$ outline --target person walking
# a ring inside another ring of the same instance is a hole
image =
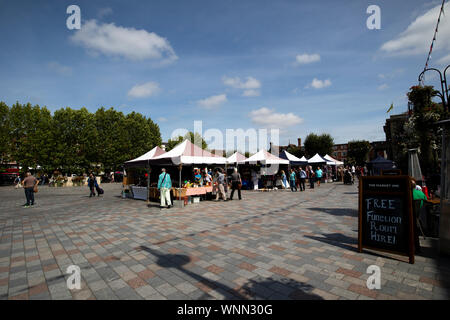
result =
[[[302,167],[300,167],[299,172],[299,185],[300,191],[305,191],[305,183],[307,176],[307,174],[305,170],[304,171]]]
[[[322,171],[320,167],[321,166],[319,166],[316,171],[315,174],[317,181],[318,186],[320,187],[320,184],[323,172]]]
[[[225,202],[226,200],[227,202],[227,195],[226,195],[224,186],[225,184],[225,176],[221,169],[219,169],[218,172],[217,180],[217,184],[218,190],[216,194],[216,201],[220,200],[219,199],[219,194]]]
[[[232,188],[231,194],[230,196],[230,200],[233,200],[233,196],[236,189],[238,192],[238,197],[240,201],[241,199],[241,192],[242,180],[237,168],[234,168],[234,171],[231,176]]]
[[[162,168],[162,172],[159,176],[158,182],[157,189],[160,190],[160,207],[161,209],[166,207],[166,201],[168,210],[172,205],[170,197],[170,189],[172,188],[172,184],[170,174],[167,173],[165,168]]]
[[[96,179],[92,173],[90,173],[87,183],[90,190],[90,195],[89,197],[95,196],[95,190],[99,187]],[[99,192],[98,195],[99,196],[100,196]]]
[[[25,179],[23,181],[23,185],[27,202],[23,205],[26,209],[27,208],[34,205],[34,200],[35,187],[36,189],[39,182],[39,180],[33,176],[32,176],[30,172],[27,172],[26,175]]]
[[[290,177],[289,181],[292,193],[293,191],[294,193],[294,188],[295,190],[296,191],[297,191],[296,182],[296,175],[294,170],[292,168],[290,171]]]
[[[286,189],[287,187],[287,178],[285,173],[284,170],[281,170],[281,177],[283,189]]]
[[[312,170],[312,166],[309,166],[308,171],[308,176],[310,185],[310,189],[314,189],[315,174],[313,168]]]
[[[17,176],[14,181],[15,185],[15,189],[17,189],[21,187],[21,180],[20,175],[17,175]]]

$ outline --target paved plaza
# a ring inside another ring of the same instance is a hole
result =
[[[357,253],[357,185],[347,186],[337,183],[329,183],[305,192],[274,191],[270,192],[243,191],[243,201],[236,200],[225,202],[206,201],[186,207],[160,210],[155,202],[148,208],[145,201],[120,198],[121,184],[104,184],[105,195],[90,199],[87,187],[59,188],[41,187],[36,196],[36,206],[29,208],[20,207],[25,203],[24,191],[8,187],[0,187],[0,299],[446,299],[450,298],[450,258],[436,255],[436,243],[431,239],[423,239],[424,250],[413,265],[407,263],[407,258],[367,252]],[[367,267],[374,264],[381,268],[381,290],[367,290]],[[66,271],[71,264],[81,267],[81,290],[69,290],[66,283],[69,276]]]

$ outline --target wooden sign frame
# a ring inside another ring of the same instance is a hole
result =
[[[410,264],[414,264],[415,243],[414,240],[414,223],[412,203],[412,195],[411,178],[406,175],[397,176],[399,175],[392,176],[388,175],[386,176],[364,176],[360,178],[359,187],[358,225],[358,250],[361,254],[364,248],[384,252],[408,256]],[[403,216],[408,219],[407,225],[406,223],[408,233],[407,246],[407,252],[385,249],[367,245],[363,243],[363,195],[377,195],[400,196],[404,202],[403,208]],[[392,182],[401,181],[405,184],[406,189],[399,192],[369,191],[363,189],[364,183],[366,180],[381,181],[392,180]]]
[[[381,170],[381,175],[384,176],[397,176],[402,175],[402,171],[399,169],[390,169],[386,170]]]

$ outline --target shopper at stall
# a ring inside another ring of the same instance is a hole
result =
[[[297,191],[296,182],[296,174],[294,170],[292,168],[290,171],[289,181],[290,179],[289,183],[292,191],[293,193],[295,188],[295,191]]]
[[[218,189],[216,195],[216,201],[220,200],[219,199],[219,194],[225,202],[226,200],[227,202],[227,197],[225,191],[225,175],[220,168],[219,170],[218,168],[217,175],[217,187]]]
[[[160,208],[162,208],[166,207],[166,201],[167,203],[167,208],[170,208],[172,205],[170,197],[170,189],[172,188],[172,184],[170,174],[167,173],[165,168],[162,168],[162,172],[159,176],[158,182],[157,189],[160,190]]]
[[[305,183],[307,176],[307,174],[305,170],[301,167],[299,169],[299,184],[300,191],[305,191]]]
[[[241,199],[241,192],[242,180],[237,168],[234,168],[234,171],[232,175],[231,176],[232,185],[232,189],[230,197],[230,200],[233,200],[233,197],[235,190],[238,190],[238,197],[240,201]]]
[[[252,177],[252,181],[254,188],[254,190],[258,190],[259,184],[259,175],[257,171],[256,170],[252,170],[251,177]]]
[[[209,174],[207,168],[205,168],[204,171],[203,178],[204,184],[208,186],[209,185],[210,185],[212,181],[212,176],[211,178],[210,172]]]
[[[314,189],[315,173],[313,169],[312,170],[312,166],[309,166],[308,169],[308,177],[310,185],[310,189]]]
[[[320,165],[315,172],[316,182],[317,180],[317,185],[320,186],[320,184],[322,177],[323,173],[320,167]]]
[[[39,180],[33,176],[32,176],[30,172],[26,172],[26,177],[23,181],[23,185],[27,202],[24,205],[25,209],[31,205],[32,207],[34,204],[34,197],[35,187],[36,189],[39,182]]]
[[[287,178],[285,173],[284,170],[281,170],[281,177],[283,189],[286,189],[287,187]]]

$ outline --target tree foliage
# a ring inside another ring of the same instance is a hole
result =
[[[6,142],[1,144],[0,154],[2,162],[16,160],[23,168],[40,166],[44,171],[50,172],[57,169],[69,173],[80,173],[88,171],[95,166],[107,171],[118,169],[125,161],[138,157],[157,145],[161,145],[161,137],[159,127],[150,119],[138,113],[133,112],[127,115],[112,108],[106,110],[102,107],[94,113],[89,112],[86,108],[75,110],[67,107],[55,111],[53,115],[46,107],[33,106],[29,104],[23,105],[16,103],[10,108],[4,103],[0,101],[0,139]]]
[[[0,102],[0,163],[3,163],[9,160],[10,155],[9,153],[10,147],[9,134],[10,130],[9,119],[9,108],[4,102]]]
[[[305,148],[305,152],[309,158],[313,156],[317,153],[322,156],[332,153],[333,146],[334,144],[334,140],[331,135],[326,133],[319,135],[311,133],[306,137],[304,144]]]
[[[301,147],[296,146],[292,145],[287,148],[287,152],[288,152],[293,155],[299,158],[303,157],[304,156],[304,152]]]
[[[347,162],[353,165],[364,165],[367,159],[368,154],[371,148],[370,142],[365,140],[353,140],[348,143],[347,160]]]
[[[431,100],[438,92],[431,86],[413,86],[407,94],[409,101],[413,107],[413,111],[403,128],[404,132],[401,142],[402,152],[405,159],[409,148],[419,148],[419,158],[422,170],[426,175],[437,167],[441,146],[442,129],[434,124],[449,117],[448,113],[444,111],[442,104],[436,103]]]
[[[173,139],[169,139],[166,147],[166,151],[170,151],[172,149],[177,145],[185,140],[188,140],[203,149],[207,149],[208,147],[207,143],[199,133],[198,133],[189,132],[184,135],[186,136],[177,136],[179,137]]]

